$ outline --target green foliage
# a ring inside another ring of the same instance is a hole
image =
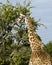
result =
[[[0,65],[28,65],[31,52],[31,50],[28,44],[19,44],[21,45],[16,44],[12,44],[10,48],[12,49],[8,50],[8,52],[4,55],[6,56],[1,57],[0,55]],[[11,52],[10,54],[8,53]],[[7,54],[8,54],[8,55],[7,56]],[[3,57],[4,57],[4,58],[3,59]]]
[[[16,65],[28,65],[30,55],[31,51],[29,46],[27,45],[28,46],[20,44],[21,45],[17,46],[17,48],[12,52],[11,56],[12,62]]]
[[[17,15],[16,10],[12,10],[14,9],[14,6],[10,5],[3,4],[2,6],[2,10],[1,17],[3,22],[8,22],[13,19],[17,17]]]
[[[45,45],[44,48],[50,55],[52,58],[52,41],[51,41]]]
[[[16,3],[16,5],[12,5],[9,1],[10,0],[7,0],[7,3],[6,4],[0,3],[0,65],[28,65],[29,59],[31,52],[31,51],[28,39],[27,28],[26,29],[24,19],[20,21],[22,21],[23,22],[16,23],[16,19],[19,18],[20,14],[21,13],[25,15],[29,15],[30,16],[31,15],[30,8],[32,8],[30,5],[31,2],[28,2],[27,4],[26,0],[24,1],[24,5],[19,4],[21,3]],[[37,24],[39,23],[35,21],[33,17],[32,16],[31,20],[35,30],[36,30],[39,28],[37,27],[41,25]],[[15,41],[16,39],[16,43]]]
[[[13,23],[17,21],[14,19],[19,18],[20,13],[22,13],[26,15],[26,13],[30,14],[30,10],[20,4],[19,3],[19,7],[16,3],[15,7],[14,5],[12,5],[8,0],[6,4],[0,3],[0,65],[25,65],[23,64],[27,65],[29,61],[30,53],[30,48],[28,40],[27,31],[24,26],[26,25],[23,23],[21,23],[17,24],[17,22],[14,26]],[[14,29],[14,31],[17,31],[14,35],[11,31]],[[15,39],[16,39],[16,43],[14,44]],[[17,27],[15,27],[16,24]]]
[[[19,3],[18,3],[14,6],[8,1],[7,0],[7,4],[1,4],[0,7],[0,13],[1,21],[5,22],[9,22],[17,17],[19,17],[19,14],[22,13],[23,14],[30,13],[30,9],[27,8],[31,5],[29,3],[27,4],[28,6],[23,6]],[[30,5],[28,5],[28,4],[29,4]]]

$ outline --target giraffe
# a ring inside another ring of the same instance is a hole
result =
[[[30,44],[31,49],[32,51],[29,63],[29,65],[51,65],[50,57],[48,53],[44,51],[46,50],[43,50],[42,46],[42,44],[43,46],[42,41],[39,40],[37,36],[35,31],[34,30],[32,23],[30,20],[31,17],[27,16],[26,16],[25,20],[26,18],[26,22],[25,22],[27,25],[28,32],[28,36]]]
[[[41,42],[37,35],[35,31],[34,30],[32,23],[30,19],[31,17],[23,15],[24,14],[20,14],[20,16],[18,20],[17,18],[17,22],[19,22],[24,18],[25,18],[25,22],[27,26],[28,32],[28,36],[30,44],[31,49],[32,51],[29,63],[29,65],[51,65],[51,60],[49,54],[46,52],[45,51],[44,49],[43,51],[42,44],[43,46],[42,41]]]

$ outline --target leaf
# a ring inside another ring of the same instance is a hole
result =
[[[39,22],[38,23],[39,27],[41,25],[46,29],[48,28],[43,24]]]
[[[24,0],[23,4],[24,2],[24,4],[25,6],[27,1],[25,0]]]
[[[29,1],[26,5],[26,7],[29,7],[31,3],[31,1]]]

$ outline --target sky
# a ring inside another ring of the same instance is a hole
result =
[[[41,38],[42,40],[42,42],[47,43],[52,40],[52,29],[51,31],[52,25],[52,0],[30,0],[31,1],[31,5],[36,7],[32,9],[31,8],[32,16],[33,17],[37,20],[41,19],[40,20],[40,22],[46,26],[47,28],[46,30],[43,26],[39,27],[37,32]],[[15,6],[16,2],[20,2],[21,3],[25,0],[10,0]],[[0,0],[0,2],[6,3],[6,0]],[[28,1],[28,0],[27,0],[27,1]]]

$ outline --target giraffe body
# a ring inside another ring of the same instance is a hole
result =
[[[48,54],[44,51],[36,51],[32,52],[29,63],[29,65],[51,65],[50,58]]]
[[[47,53],[41,48],[42,44],[42,41],[39,40],[35,32],[34,31],[32,23],[31,24],[30,19],[31,18],[27,17],[28,22],[27,20],[28,25],[27,23],[28,27],[27,25],[28,30],[28,34],[30,45],[30,46],[32,50],[31,57],[30,58],[29,65],[51,65],[50,57],[48,53]]]

